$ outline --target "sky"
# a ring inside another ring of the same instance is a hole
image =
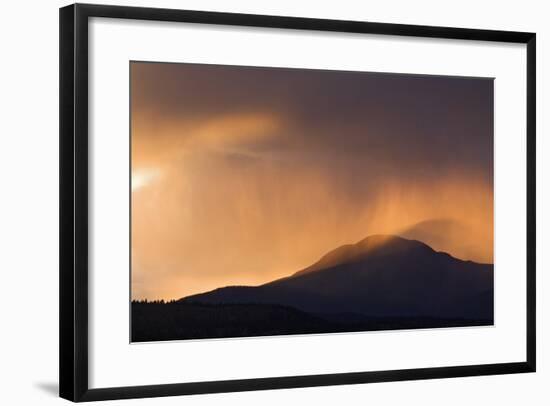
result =
[[[131,281],[133,299],[175,299],[229,285],[256,285],[291,274],[314,263],[325,253],[342,245],[356,242],[372,234],[395,234],[423,240],[437,250],[459,258],[486,263],[493,263],[493,79],[477,78],[191,64],[131,62],[131,110],[132,258]]]

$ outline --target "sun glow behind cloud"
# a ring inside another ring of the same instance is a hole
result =
[[[132,192],[139,190],[149,185],[160,177],[160,170],[148,168],[149,169],[137,169],[132,171],[131,182]]]

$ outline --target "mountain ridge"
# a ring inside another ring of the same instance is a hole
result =
[[[233,304],[238,303],[261,304],[278,304],[292,307],[311,313],[339,313],[352,312],[371,317],[426,317],[493,318],[493,265],[460,260],[445,252],[437,252],[421,241],[406,239],[398,236],[377,234],[367,237],[354,244],[347,244],[330,251],[313,264],[288,276],[257,286],[228,286],[181,298],[181,302],[211,304]]]

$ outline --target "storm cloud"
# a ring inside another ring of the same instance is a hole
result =
[[[292,273],[314,262],[327,251],[375,233],[401,233],[417,223],[436,220],[461,224],[456,238],[434,238],[431,245],[461,258],[492,263],[493,223],[493,79],[208,65],[132,62],[131,69],[132,184],[132,294],[134,298],[175,298],[225,285],[256,284]],[[478,242],[465,251],[459,240],[467,238]]]

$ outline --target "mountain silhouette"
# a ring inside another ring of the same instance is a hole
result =
[[[321,315],[326,320],[355,320],[369,318],[420,318],[489,320],[493,320],[493,265],[460,260],[444,252],[437,252],[422,242],[391,235],[373,235],[354,244],[344,245],[329,252],[312,265],[289,276],[258,286],[229,286],[179,299],[180,303],[199,305],[274,305],[290,307],[313,315]]]

